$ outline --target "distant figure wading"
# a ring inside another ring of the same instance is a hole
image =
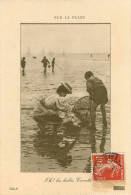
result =
[[[44,73],[46,73],[46,69],[48,64],[50,64],[50,63],[46,57],[44,57],[41,62],[43,63],[44,71]]]
[[[55,60],[55,58],[53,58],[52,63],[52,72],[54,72]]]
[[[25,59],[25,57],[23,57],[21,61],[21,66],[23,69],[24,72],[26,62]]]

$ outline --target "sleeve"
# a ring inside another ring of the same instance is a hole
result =
[[[59,99],[56,99],[56,105],[57,109],[62,111],[66,111],[68,107],[67,106],[67,105],[62,104]]]

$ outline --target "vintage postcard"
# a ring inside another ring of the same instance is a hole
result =
[[[91,154],[97,152],[105,153],[111,151],[110,126],[110,71],[110,24],[90,24],[86,23],[80,24],[63,23],[59,24],[21,24],[21,112],[21,171],[24,172],[84,172],[90,173],[91,169]],[[94,89],[90,89],[86,84],[92,84]],[[104,38],[104,45],[100,44]],[[94,105],[94,111],[91,110]]]
[[[97,1],[30,1],[6,1],[2,0],[0,4],[0,14],[1,18],[0,23],[1,28],[0,37],[1,41],[0,48],[1,58],[0,62],[1,102],[1,122],[0,126],[1,130],[1,146],[0,195],[59,195],[120,194],[131,194],[130,180],[131,164],[130,140],[131,136],[130,129],[130,89],[130,52],[131,30],[130,12],[131,6],[130,1],[108,1],[100,0],[99,5]]]

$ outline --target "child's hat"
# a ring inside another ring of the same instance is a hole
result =
[[[66,89],[68,93],[68,94],[72,94],[72,87],[67,83],[62,83],[62,84]]]

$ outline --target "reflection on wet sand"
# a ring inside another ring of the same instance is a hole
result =
[[[101,153],[105,153],[105,149],[104,146],[105,148],[106,139],[106,135],[107,129],[105,128],[103,128],[102,139],[101,138],[100,151]]]
[[[92,155],[94,153],[104,153],[105,149],[104,149],[106,141],[105,137],[106,139],[106,136],[107,128],[105,128],[103,126],[101,141],[99,148],[100,146],[100,150],[98,151],[97,152],[96,144],[97,140],[96,136],[96,132],[97,130],[95,129],[91,131],[90,132],[90,137],[91,151]],[[83,172],[85,172],[90,173],[91,171],[91,156],[89,156],[87,165],[86,166]]]
[[[40,155],[45,158],[56,159],[59,165],[63,167],[66,167],[71,165],[72,160],[72,156],[68,154],[69,152],[75,144],[76,141],[78,137],[78,133],[79,133],[77,130],[73,133],[71,130],[71,135],[67,129],[67,131],[63,131],[62,127],[61,130],[61,132],[59,128],[55,130],[54,130],[52,134],[51,134],[49,129],[49,134],[44,132],[40,131],[36,134],[36,136],[34,140],[34,144],[35,150],[36,150],[38,155]]]
[[[57,161],[58,165],[64,168],[69,168],[67,167],[71,166],[72,160],[78,160],[79,156],[74,154],[72,156],[72,148],[77,148],[79,144],[80,148],[75,152],[78,153],[80,149],[81,151],[80,158],[82,161],[81,156],[84,157],[84,160],[87,159],[87,164],[85,168],[84,167],[83,172],[91,172],[91,153],[96,153],[96,141],[97,143],[96,129],[88,129],[87,127],[83,127],[80,131],[80,129],[76,129],[72,130],[68,128],[57,127],[51,134],[50,128],[45,131],[42,130],[37,132],[37,133],[34,138],[33,144],[38,155],[43,157],[46,159],[54,159]],[[106,130],[108,129],[103,128],[100,146],[100,151],[98,151],[104,153],[104,148],[106,141]],[[83,155],[84,153],[88,155],[87,156]],[[85,149],[86,151],[89,150],[85,153]],[[49,164],[49,168],[50,170],[50,166]]]
[[[25,76],[25,70],[22,70],[22,76]]]

